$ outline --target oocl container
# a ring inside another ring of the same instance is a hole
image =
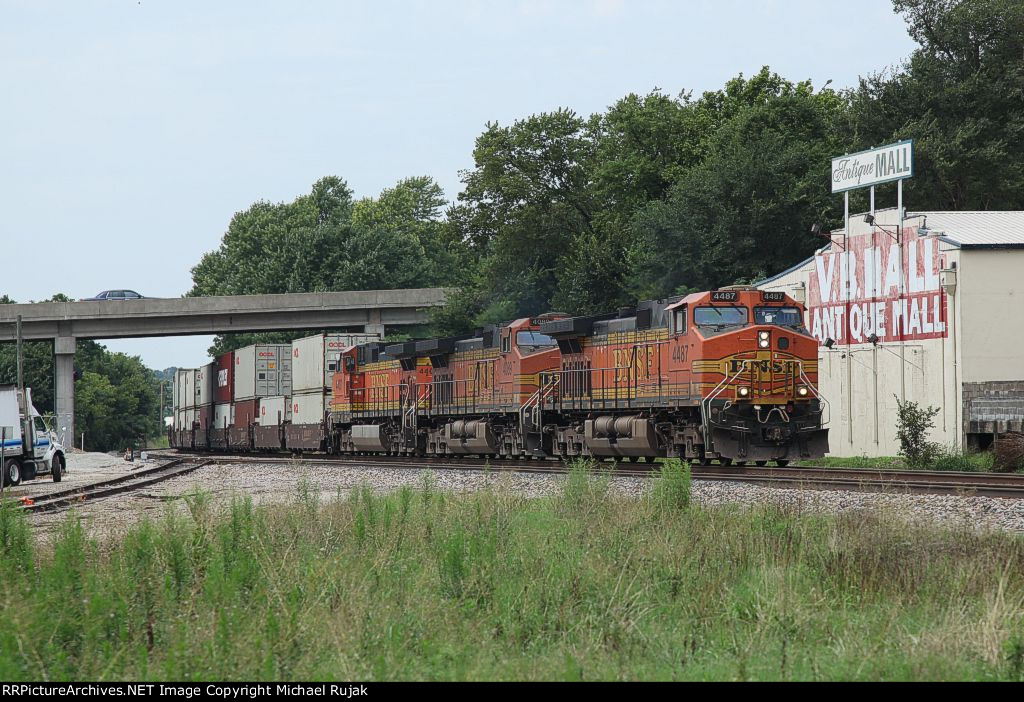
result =
[[[234,401],[279,395],[287,395],[291,386],[291,344],[250,345],[234,352]]]
[[[330,390],[332,385],[332,379],[344,351],[356,345],[377,340],[375,335],[329,335],[321,334],[296,340],[292,344],[292,379],[291,390],[293,395],[304,392],[323,389]]]

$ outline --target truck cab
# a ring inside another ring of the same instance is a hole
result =
[[[0,463],[4,486],[15,486],[26,480],[31,480],[41,475],[51,475],[55,483],[59,482],[65,470],[66,464],[64,448],[57,434],[46,422],[32,404],[31,390],[26,389],[25,396],[14,385],[0,385],[0,435],[2,446],[0,450]]]

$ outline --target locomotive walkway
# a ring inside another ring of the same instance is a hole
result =
[[[22,316],[22,337],[26,340],[53,340],[56,359],[55,393],[58,428],[66,427],[68,436],[74,436],[74,356],[77,339],[103,339],[319,329],[361,328],[364,333],[383,334],[385,327],[422,324],[428,320],[427,308],[441,306],[445,300],[445,290],[438,288],[236,296],[197,297],[111,301],[58,302],[0,305],[0,342],[10,342],[16,339],[16,318]]]

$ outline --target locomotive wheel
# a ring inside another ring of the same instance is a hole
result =
[[[755,461],[755,464],[760,467],[763,467],[767,465],[768,461],[764,460],[759,460]]]
[[[738,467],[742,467],[747,465],[747,461],[736,461],[735,464]]]
[[[775,464],[779,467],[785,467],[789,465],[790,461],[788,459],[784,460],[777,460]]]
[[[725,466],[729,466],[733,464],[733,459],[731,458],[721,458],[720,461],[721,465]]]

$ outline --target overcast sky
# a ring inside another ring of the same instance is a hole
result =
[[[399,0],[296,2],[150,0],[92,1],[0,0],[0,238],[5,252],[0,291],[20,301],[44,299],[59,291],[80,298],[111,288],[132,288],[148,296],[177,297],[191,288],[190,269],[206,251],[215,249],[232,215],[257,200],[290,201],[323,175],[339,175],[361,196],[374,195],[405,176],[432,175],[454,200],[459,188],[458,171],[470,166],[473,143],[488,120],[504,122],[565,106],[584,114],[600,111],[629,92],[717,89],[739,72],[750,75],[766,64],[789,79],[851,87],[859,76],[896,64],[915,48],[889,0],[505,0]],[[109,347],[139,355],[153,368],[203,364],[210,337],[111,341]]]

